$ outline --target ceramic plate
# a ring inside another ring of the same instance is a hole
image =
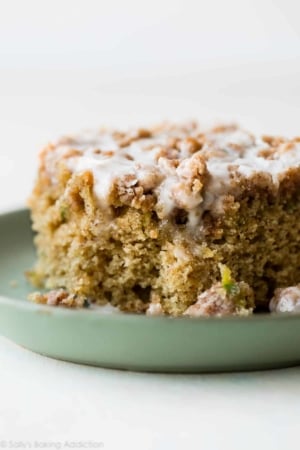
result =
[[[300,362],[300,315],[270,315],[264,314],[246,318],[196,319],[186,318],[151,317],[129,314],[105,314],[102,310],[71,310],[33,304],[25,300],[32,288],[25,280],[24,271],[32,266],[35,258],[28,210],[20,210],[0,215],[0,333],[19,344],[33,351],[52,357],[69,361],[106,367],[146,371],[175,372],[195,372],[248,370],[281,367],[295,365]]]

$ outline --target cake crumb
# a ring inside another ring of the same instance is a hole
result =
[[[86,308],[90,306],[89,300],[83,296],[79,296],[75,294],[69,294],[66,290],[62,289],[58,289],[56,290],[52,290],[46,293],[34,292],[28,295],[29,300],[34,303],[47,305],[52,306],[62,306],[70,308]]]
[[[146,314],[150,316],[157,316],[165,314],[163,312],[163,310],[161,304],[157,303],[150,303],[148,309],[146,310]]]
[[[300,284],[297,285],[285,288],[279,288],[275,290],[274,295],[269,304],[269,308],[272,313],[300,313]]]
[[[254,295],[253,291],[247,283],[243,282],[237,282],[232,278],[230,269],[226,266],[220,263],[220,268],[222,280],[219,282],[213,285],[207,290],[201,293],[198,297],[196,303],[187,308],[187,309],[183,314],[191,317],[212,316],[219,317],[233,315],[243,316],[252,314],[254,303]]]
[[[164,315],[164,312],[161,303],[161,299],[159,295],[155,293],[151,293],[151,300],[148,307],[146,311],[146,315],[153,316],[157,316]]]

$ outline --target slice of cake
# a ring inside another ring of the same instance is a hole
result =
[[[109,303],[126,311],[155,314],[196,315],[247,314],[255,308],[265,308],[276,289],[298,284],[300,280],[300,138],[291,140],[266,136],[258,138],[236,126],[222,126],[204,131],[197,123],[179,125],[164,124],[158,127],[127,132],[102,130],[64,138],[46,147],[41,153],[38,177],[30,202],[38,259],[30,278],[37,284],[48,289],[62,288],[68,293],[98,304]]]

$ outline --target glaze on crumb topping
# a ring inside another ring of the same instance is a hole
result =
[[[223,125],[206,130],[201,128],[195,121],[185,124],[165,124],[147,129],[143,128],[129,131],[112,131],[103,129],[96,132],[87,132],[78,136],[64,137],[55,144],[51,144],[41,153],[41,167],[51,183],[56,183],[57,169],[61,165],[73,175],[89,172],[93,175],[93,191],[99,203],[102,207],[127,205],[144,210],[154,209],[161,219],[168,217],[177,209],[187,211],[188,225],[198,225],[205,211],[211,211],[215,214],[221,214],[223,201],[233,192],[237,192],[241,178],[249,179],[258,174],[263,174],[269,176],[269,183],[278,189],[283,176],[291,168],[300,168],[300,138],[289,140],[281,137],[263,136],[259,138],[235,125]]]

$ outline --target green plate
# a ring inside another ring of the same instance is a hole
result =
[[[0,333],[19,344],[36,352],[52,357],[69,361],[106,367],[146,371],[175,372],[201,372],[263,369],[297,365],[300,361],[300,315],[258,315],[248,318],[207,318],[195,319],[187,318],[151,317],[129,314],[105,314],[102,310],[75,310],[32,304],[25,299],[32,289],[25,280],[24,271],[32,266],[35,258],[28,210],[21,210],[0,215]]]

